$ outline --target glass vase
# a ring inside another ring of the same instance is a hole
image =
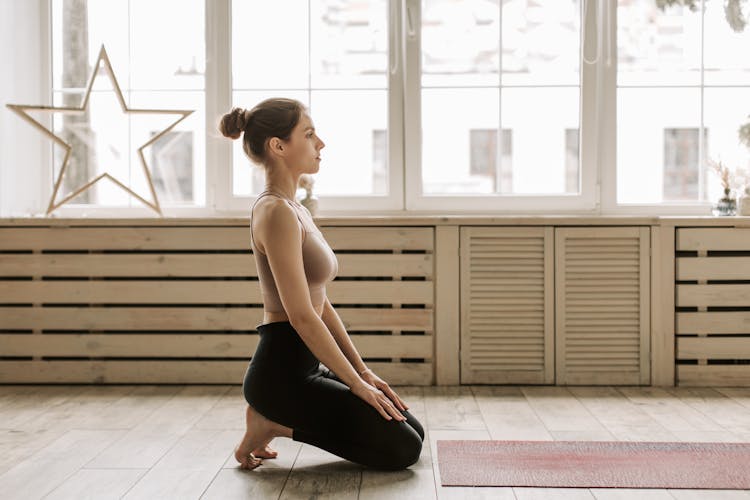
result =
[[[714,205],[712,211],[714,216],[732,216],[736,214],[737,204],[735,198],[731,198],[725,190],[725,195]]]

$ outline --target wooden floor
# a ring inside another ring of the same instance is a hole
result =
[[[750,442],[750,389],[726,388],[685,388],[502,386],[399,387],[395,388],[427,431],[421,459],[407,470],[396,472],[371,471],[316,448],[285,438],[276,438],[270,445],[280,453],[277,459],[268,459],[255,471],[239,470],[231,452],[244,431],[244,402],[240,386],[160,386],[0,385],[0,495],[3,499],[164,498],[241,499],[256,498],[389,499],[479,498],[506,499],[750,499],[750,491],[700,490],[481,488],[441,487],[435,452],[437,439],[625,440]]]

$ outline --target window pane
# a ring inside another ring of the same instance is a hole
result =
[[[579,139],[580,131],[577,127],[576,129],[567,128],[565,131],[565,190],[566,193],[576,194],[580,192],[580,168]]]
[[[577,133],[579,126],[579,97],[580,5],[578,0],[554,1],[503,0],[500,13],[500,1],[471,1],[423,0],[422,27],[422,162],[423,194],[553,194],[578,193],[579,177]],[[528,111],[543,109],[543,114]]]
[[[513,129],[513,194],[577,194],[579,171],[577,145],[574,151],[570,145],[569,129],[578,130],[580,101],[578,87],[559,88],[535,88],[503,88],[501,95],[501,122],[504,128]],[[571,154],[576,156],[575,164],[571,164]],[[576,178],[574,184],[569,180],[571,176]],[[576,187],[573,191],[568,191],[571,185]],[[533,113],[529,110],[540,110]]]
[[[480,136],[485,143],[492,142],[495,154],[505,155],[497,147],[497,139],[487,139],[487,132],[479,136],[477,131],[484,130],[496,135],[499,127],[499,108],[498,89],[422,89],[422,170],[423,190],[424,194],[438,194],[493,193],[496,186],[496,179],[504,177],[501,173],[495,174],[476,164],[482,162],[496,168],[498,164],[497,160],[487,158],[492,151],[479,152],[479,144],[475,142],[472,155],[472,136],[477,142]],[[472,169],[472,156],[475,164]]]
[[[205,204],[205,160],[206,156],[205,109],[205,100],[203,92],[143,92],[131,92],[132,106],[145,109],[182,109],[195,111],[169,132],[143,151],[160,203],[168,205]],[[179,115],[145,115],[146,127],[131,128],[131,141],[136,149],[179,118]],[[147,190],[147,184],[140,184],[146,180],[141,177],[133,176],[135,188]],[[141,168],[137,159],[130,164],[132,169]]]
[[[320,168],[316,177],[315,192],[324,195],[387,195],[387,143],[380,134],[387,129],[388,107],[387,90],[353,91],[320,91],[312,90],[311,95],[311,116],[316,128],[316,132],[326,145],[322,150]]]
[[[708,158],[715,160],[720,160],[732,170],[744,170],[750,173],[750,144],[741,142],[739,138],[739,128],[745,124],[750,130],[750,88],[728,88],[705,88],[704,93],[704,116],[705,126],[711,131],[708,135]],[[707,192],[708,200],[716,202],[723,194],[718,177],[712,172],[707,174]]]
[[[262,166],[253,164],[243,150],[242,143],[243,136],[233,141],[232,170],[233,196],[248,196],[258,194],[263,190],[265,183],[265,174]],[[262,101],[272,97],[284,97],[298,100],[309,107],[308,93],[301,91],[235,91],[233,95],[233,102],[232,106],[245,108],[249,110]],[[317,194],[317,183],[314,190]],[[223,140],[227,140],[217,132]],[[321,171],[323,162],[321,160]]]
[[[135,152],[131,150],[128,139],[131,115],[123,114],[113,91],[92,91],[89,97],[89,104],[85,113],[56,113],[52,115],[55,134],[72,147],[67,167],[54,201],[58,203],[64,198],[76,191],[105,171],[128,187],[130,183],[130,166],[136,158]],[[127,206],[131,195],[109,179],[103,178],[68,202],[69,204],[93,204],[109,206]],[[83,93],[71,93],[64,95],[55,91],[53,105],[58,106],[74,101],[77,108],[83,98]],[[56,182],[61,171],[65,153],[61,147],[55,145],[53,149],[54,182]],[[147,200],[154,201],[144,193],[132,189]]]
[[[482,2],[467,0],[450,1],[442,0],[423,0],[422,7],[421,45],[422,49],[422,85],[426,87],[439,86],[449,87],[467,85],[499,85],[499,65],[500,15],[498,2]]]
[[[129,0],[131,57],[131,89],[204,89],[205,58],[204,0]]]
[[[310,84],[312,88],[387,88],[388,42],[388,13],[386,0],[375,0],[352,2],[342,2],[338,0],[312,0],[311,4],[311,37],[309,45],[311,60]]]
[[[128,89],[130,66],[129,55],[128,10],[128,2],[107,0],[52,0],[52,72],[54,89],[71,88],[85,88],[93,66],[98,56],[102,44],[104,44],[121,87]]]
[[[539,0],[532,2],[525,0],[503,0],[501,14],[499,0],[489,1],[463,0],[423,0],[422,15],[422,86],[427,87],[439,87],[500,85],[500,67],[503,85],[579,84],[580,21],[580,4],[578,0]],[[500,28],[502,18],[502,36]]]
[[[297,0],[247,1],[234,0],[232,4],[232,68],[234,89],[280,89],[307,88],[309,84],[309,16],[308,3]]]
[[[699,176],[700,170],[699,152],[700,148],[699,135],[700,128],[666,128],[664,132],[664,168],[662,194],[662,200],[689,201],[697,200],[699,196],[700,181]],[[703,144],[706,144],[707,129],[703,128]]]
[[[312,0],[300,8],[300,2],[243,2],[235,0],[233,4],[234,105],[250,109],[262,100],[272,97],[290,97],[305,103],[309,108],[318,134],[326,144],[321,153],[320,171],[315,175],[315,192],[320,195],[386,195],[388,190],[387,140],[388,110],[388,0],[345,2],[337,0]],[[249,160],[242,150],[242,144],[239,140],[234,143],[233,193],[236,197],[260,192],[264,185],[264,173],[261,167],[248,168]],[[252,18],[252,25],[245,21]]]
[[[665,201],[685,201],[690,193],[695,195],[690,201],[698,201],[698,189],[690,186],[697,174],[700,179],[699,161],[700,115],[700,89],[672,88],[656,88],[636,89],[622,88],[618,90],[617,113],[617,203],[659,203]],[[684,186],[664,186],[665,182],[688,183]],[[710,143],[708,149],[703,145],[704,155],[711,152]],[[714,134],[711,129],[706,135],[710,138]]]
[[[491,192],[499,193],[506,192],[512,192],[512,131],[504,129],[499,135],[497,129],[470,129],[470,175],[489,177],[492,181],[493,188]],[[498,158],[498,137],[502,144],[502,157]],[[498,160],[501,165],[498,169]]]
[[[423,142],[422,157],[424,190],[425,194],[459,193],[464,194],[559,194],[578,192],[579,177],[577,137],[579,97],[577,88],[502,88],[502,106],[498,109],[498,89],[423,89]],[[539,121],[539,114],[530,114],[529,109],[545,109],[544,121]],[[575,129],[575,141],[571,139],[569,129]],[[499,139],[497,132],[500,121],[503,126]]]
[[[127,106],[132,109],[175,109],[196,110],[190,116],[143,151],[159,204],[163,206],[205,204],[205,120],[204,105],[205,3],[201,0],[119,0],[52,0],[52,49],[53,99],[56,106],[79,107],[103,44]],[[53,113],[53,126],[63,139],[72,145],[71,157],[55,201],[59,201],[103,173],[108,173],[149,202],[154,201],[137,149],[177,120],[179,114],[123,113],[110,79],[102,66],[98,69],[86,113]],[[142,202],[108,179],[103,178],[72,200],[72,204],[93,204],[105,206],[142,206]],[[59,173],[64,151],[56,145],[53,149],[53,168],[56,180]],[[164,24],[178,12],[179,22]]]
[[[707,1],[705,5],[705,24],[704,61],[705,69],[704,82],[708,85],[750,85],[750,6],[747,2],[741,3],[741,10],[732,8],[735,2],[730,2],[728,12],[725,13],[725,2]],[[739,14],[744,14],[744,26]],[[747,112],[750,113],[750,105]]]
[[[53,53],[53,85],[55,89],[85,87],[102,44],[106,49],[122,89],[203,89],[205,64],[204,4],[203,0],[137,0],[123,1],[101,0],[52,0]],[[165,20],[173,18],[176,12],[180,12],[179,21],[165,24]]]
[[[658,8],[656,0],[618,0],[617,7],[618,85],[684,85],[700,83],[701,36],[701,13],[679,5],[667,6],[663,11]],[[700,6],[701,0],[696,3]]]
[[[504,0],[502,10],[502,85],[525,85],[558,84],[579,85],[580,26],[581,12],[579,0]]]
[[[636,89],[618,88],[617,190],[619,203],[701,202],[717,200],[722,194],[719,178],[707,169],[707,159],[720,160],[731,169],[748,168],[748,148],[739,142],[738,129],[749,120],[750,108],[744,105],[750,96],[746,88],[730,86],[750,84],[750,64],[745,54],[750,38],[750,30],[730,25],[740,18],[732,18],[734,12],[727,2],[697,2],[705,11],[675,5],[659,10],[651,0],[618,1],[618,80],[619,84],[663,87]],[[696,88],[662,88],[688,84]],[[701,68],[701,49],[704,60]],[[724,85],[720,89],[710,85]]]
[[[178,115],[136,113],[126,113],[122,111],[113,91],[97,91],[91,93],[86,114],[54,114],[54,132],[72,146],[69,162],[55,201],[58,202],[100,175],[106,172],[149,202],[154,201],[137,149],[178,119]],[[203,159],[205,155],[204,115],[201,108],[204,100],[202,93],[162,93],[144,92],[131,95],[131,109],[195,109],[196,111],[153,144],[142,150],[161,207],[205,202],[205,171]],[[141,206],[142,202],[107,178],[103,178],[68,202],[72,204],[93,204],[105,206]],[[59,176],[65,151],[56,145],[53,149],[54,181]],[[57,91],[54,96],[55,105],[60,106],[64,97]],[[79,104],[84,94],[78,93],[71,96]]]

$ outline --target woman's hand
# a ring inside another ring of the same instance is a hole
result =
[[[405,421],[406,419],[393,404],[383,391],[371,384],[362,377],[362,382],[350,388],[351,392],[375,408],[382,416],[388,420],[395,418],[399,421]],[[386,383],[379,379],[386,387],[388,387]]]
[[[362,379],[369,383],[371,385],[379,389],[385,393],[391,401],[395,403],[400,410],[406,410],[408,407],[388,384],[374,373],[371,369],[367,368],[361,375]]]

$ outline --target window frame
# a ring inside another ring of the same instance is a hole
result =
[[[601,190],[602,196],[601,215],[620,215],[624,214],[643,215],[711,215],[711,202],[688,202],[634,203],[618,203],[617,197],[617,123],[617,0],[604,0],[604,19],[609,21],[605,26],[604,32],[606,39],[605,46],[609,48],[611,55],[611,65],[602,64],[601,69],[603,77],[603,101],[601,112],[604,118],[601,128],[605,131],[606,135],[602,144],[601,171],[602,179]],[[703,0],[699,3],[703,12]],[[699,131],[699,136],[703,133]]]
[[[397,0],[388,0],[387,12],[389,29],[388,38],[389,57],[387,139],[389,146],[387,154],[388,195],[366,195],[346,196],[318,195],[318,210],[327,214],[351,215],[356,214],[378,214],[399,211],[403,203],[403,191],[401,179],[404,171],[403,148],[403,126],[401,113],[403,98],[401,58],[396,57],[399,43],[397,39],[398,27],[400,23]],[[220,116],[232,107],[231,36],[231,0],[219,0],[224,6],[215,18],[215,29],[226,33],[228,48],[214,47],[218,51],[222,51],[226,56],[226,66],[219,68],[222,82],[218,89],[221,96],[218,100],[220,104],[219,108],[209,109],[207,104],[207,116]],[[256,196],[234,196],[233,191],[233,166],[229,168],[220,168],[221,174],[217,177],[216,212],[246,212]],[[232,165],[232,141],[222,139],[215,144],[215,148],[221,151],[221,161],[215,165]],[[247,163],[240,168],[261,168]],[[214,2],[207,0],[206,8]]]
[[[326,216],[463,214],[472,213],[586,214],[590,215],[625,214],[677,215],[710,214],[710,202],[696,202],[645,204],[621,204],[616,201],[617,4],[616,0],[581,0],[581,27],[579,135],[580,191],[578,195],[422,195],[421,134],[421,57],[420,48],[421,0],[388,0],[389,52],[388,103],[388,174],[389,194],[385,196],[319,196],[319,213]],[[205,0],[206,54],[205,104],[206,112],[206,207],[161,207],[164,217],[209,217],[246,216],[255,196],[233,196],[232,161],[232,141],[211,134],[219,116],[232,107],[231,48],[231,0]],[[133,207],[61,206],[50,217],[76,217],[94,215],[101,217],[152,217],[156,212],[135,202]],[[41,70],[48,98],[52,102],[51,0],[39,0],[41,13],[39,17],[44,45]],[[45,208],[52,191],[52,144],[43,154],[44,165],[41,177],[44,181],[38,205]],[[606,64],[608,54],[604,49],[595,64],[584,63],[582,55],[597,54],[598,43],[610,50],[611,65]],[[597,18],[609,21],[602,31],[603,40],[597,41]]]
[[[518,213],[545,213],[556,212],[594,214],[599,212],[597,193],[597,173],[593,140],[589,130],[595,131],[592,120],[595,102],[596,76],[595,69],[587,64],[581,64],[579,84],[579,143],[580,189],[578,194],[570,195],[440,195],[424,195],[422,191],[422,174],[420,122],[421,112],[421,75],[419,70],[421,61],[421,47],[418,29],[414,29],[416,36],[408,37],[409,29],[405,38],[405,61],[407,72],[405,76],[406,98],[405,108],[406,124],[405,140],[406,148],[406,164],[414,167],[406,171],[406,208],[408,212],[463,213],[467,212]],[[406,14],[404,18],[412,20],[412,26],[421,26],[421,0],[404,0]],[[588,19],[595,19],[596,8],[586,11]],[[581,22],[582,33],[589,23]],[[584,4],[582,0],[580,4],[581,19]],[[500,9],[500,25],[502,26],[502,9]],[[497,91],[502,93],[502,84]],[[594,37],[586,36],[587,40]]]

